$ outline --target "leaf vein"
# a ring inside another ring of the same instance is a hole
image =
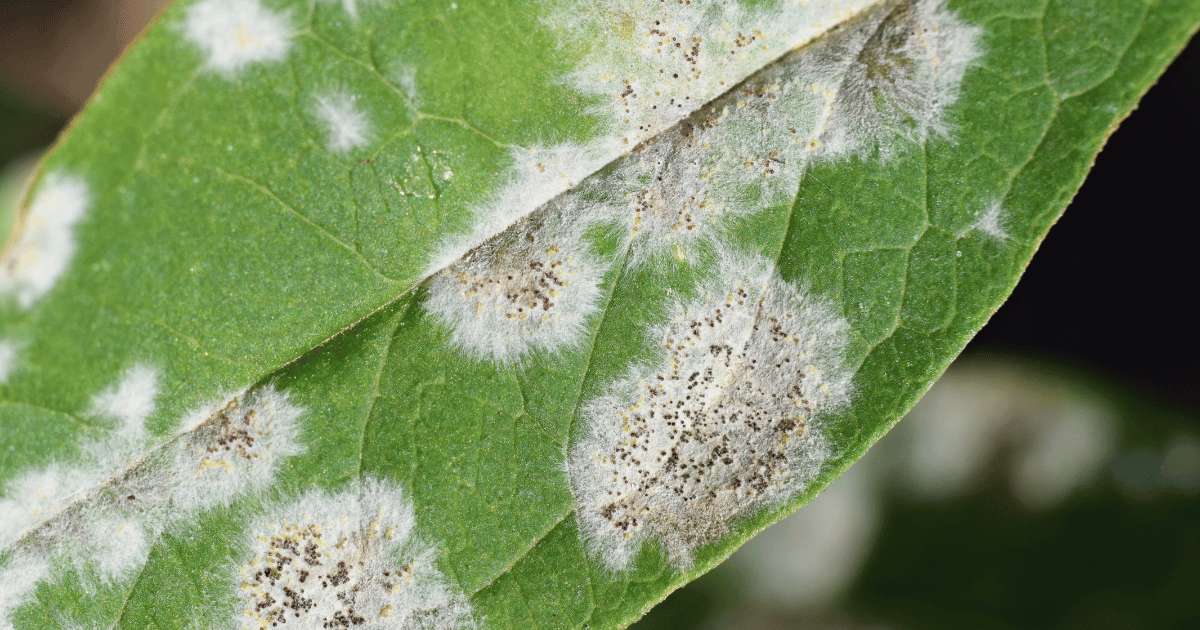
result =
[[[270,188],[248,177],[227,171],[217,166],[196,161],[186,158],[180,158],[181,163],[192,164],[206,168],[228,179],[240,182],[253,188],[269,198],[276,204],[308,225],[341,248],[350,253],[379,278],[389,283],[397,283],[395,279],[384,274],[368,261],[363,256],[355,247],[345,242],[277,196]]]

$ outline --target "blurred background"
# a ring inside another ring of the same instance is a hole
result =
[[[745,545],[722,566],[670,596],[634,627],[638,630],[1012,628],[1200,628],[1200,330],[1196,294],[1200,284],[1200,189],[1191,178],[1200,172],[1200,118],[1194,114],[1200,85],[1200,45],[1194,43],[1180,56],[1108,143],[1076,199],[1049,235],[1012,296],[908,417],[814,501]],[[164,0],[0,0],[0,233],[8,234],[12,209],[38,156],[85,101],[110,63],[165,4]]]

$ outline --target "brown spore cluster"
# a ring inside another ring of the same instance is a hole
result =
[[[594,549],[612,569],[626,566],[644,540],[657,540],[674,566],[689,566],[695,549],[724,533],[733,522],[757,507],[795,495],[819,470],[827,450],[815,418],[837,405],[846,394],[848,377],[841,372],[839,354],[846,325],[822,306],[776,276],[739,278],[701,300],[679,308],[673,321],[660,332],[661,362],[635,371],[585,408],[591,431],[574,449],[569,468],[581,516]],[[752,261],[742,268],[763,269]]]
[[[244,408],[237,398],[217,412],[209,423],[201,426],[197,432],[196,446],[204,451],[200,464],[200,471],[217,466],[227,468],[231,466],[230,458],[252,461],[260,457],[261,441],[267,429],[259,423],[258,412],[255,408]]]
[[[311,628],[316,620],[321,628],[335,629],[356,627],[389,614],[386,604],[360,602],[360,596],[367,589],[390,593],[398,592],[402,582],[412,582],[412,566],[391,570],[366,566],[364,555],[371,553],[372,538],[381,535],[377,530],[368,530],[364,536],[351,537],[343,533],[337,540],[326,540],[323,527],[313,522],[303,526],[289,523],[265,540],[267,550],[256,559],[242,588],[250,592],[251,598],[247,613],[257,620],[256,627],[264,629],[290,625]],[[379,593],[370,593],[369,601],[377,599]]]
[[[270,506],[250,529],[250,546],[236,571],[242,630],[266,630],[270,628],[294,628],[306,630],[370,629],[431,630],[475,628],[475,624],[465,597],[450,586],[437,568],[435,550],[414,540],[415,514],[399,488],[387,482],[368,477],[335,494],[312,489],[289,504]]]
[[[451,342],[479,358],[507,363],[518,361],[534,350],[557,351],[578,342],[586,320],[597,308],[600,282],[607,268],[607,262],[593,255],[584,235],[586,224],[566,218],[556,201],[528,218],[522,219],[499,235],[469,252],[460,260],[433,275],[429,281],[424,307],[450,329]]]

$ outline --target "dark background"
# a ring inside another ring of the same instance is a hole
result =
[[[1196,307],[1200,286],[1200,117],[1200,43],[1192,41],[1107,142],[1077,196],[1048,235],[1010,298],[966,348],[965,353],[1002,350],[1037,353],[1083,364],[1154,394],[1200,407],[1200,312]]]

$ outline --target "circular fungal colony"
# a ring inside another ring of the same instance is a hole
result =
[[[731,523],[757,507],[793,496],[817,473],[828,452],[818,418],[845,400],[849,385],[840,360],[847,325],[828,308],[781,279],[765,260],[725,257],[721,274],[702,297],[677,307],[671,323],[654,332],[663,356],[657,365],[638,367],[583,409],[588,433],[572,451],[569,471],[583,529],[593,551],[612,569],[626,568],[646,540],[660,542],[673,566],[690,567],[695,548],[722,535]]]
[[[311,490],[292,503],[274,507],[253,525],[249,559],[238,568],[243,630],[265,630],[270,628],[321,629],[358,628],[425,629],[474,628],[466,598],[452,591],[436,566],[436,552],[413,539],[414,511],[397,487],[369,478],[337,494]]]
[[[608,264],[592,254],[578,227],[564,220],[556,203],[529,217],[469,253],[461,260],[435,274],[429,280],[425,308],[450,329],[452,343],[476,357],[506,363],[517,361],[535,349],[553,351],[576,344],[585,328],[585,322],[598,308],[599,286]]]

